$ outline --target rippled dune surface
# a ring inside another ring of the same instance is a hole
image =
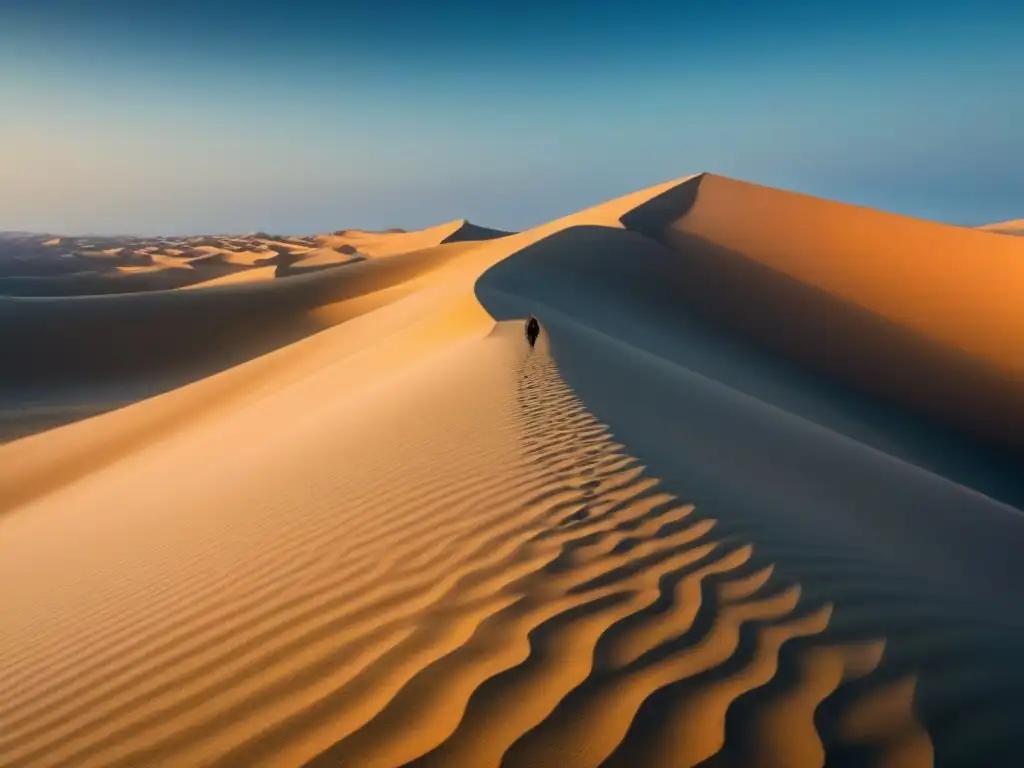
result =
[[[1003,432],[961,417],[962,392],[940,392],[916,404],[854,352],[837,365],[807,358],[813,347],[781,344],[785,323],[755,334],[693,297],[737,285],[757,307],[779,301],[774,278],[736,268],[734,258],[770,262],[788,236],[748,223],[744,242],[719,242],[714,217],[766,201],[737,182],[702,175],[652,188],[518,235],[444,243],[382,267],[372,260],[278,282],[275,316],[307,329],[286,342],[151,397],[0,446],[0,766],[858,766],[1011,766],[1020,754],[1024,624],[1017,595],[1024,580],[1018,456]],[[260,338],[259,302],[272,295],[259,282],[179,292],[155,310],[126,299],[92,323],[173,318],[203,295],[220,323]],[[961,354],[934,358],[983,388],[998,380],[1010,404],[1016,391],[997,377],[972,378],[1000,349],[955,336]],[[946,327],[919,314],[910,324],[887,315],[892,338],[911,352],[932,345]],[[836,333],[886,334],[861,316],[894,307],[859,282],[857,322],[838,322]],[[998,234],[970,233],[999,252],[1019,242]],[[542,323],[536,347],[523,334],[530,314]],[[114,336],[126,356],[145,337]],[[826,232],[815,241],[822,259],[835,247]],[[713,245],[733,252],[716,272]],[[122,377],[112,357],[91,363]],[[133,377],[158,370],[143,360]],[[60,347],[51,327],[39,339]]]

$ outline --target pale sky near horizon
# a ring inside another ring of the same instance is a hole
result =
[[[424,3],[406,0],[383,4],[158,0],[146,4],[124,0],[0,0],[0,229],[76,233],[314,232],[351,226],[412,228],[462,217],[493,227],[520,229],[661,181],[703,170],[955,224],[1024,217],[1024,9],[1010,2],[866,2],[834,8],[808,2],[764,4],[741,0],[702,5],[641,0],[627,5],[596,0],[583,11],[561,10],[542,0]]]

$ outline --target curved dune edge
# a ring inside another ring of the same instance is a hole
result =
[[[351,357],[359,358],[359,375],[347,377],[331,395],[337,396],[361,385],[366,386],[385,371],[402,366],[428,352],[424,349],[407,349],[411,356],[404,358],[391,345],[373,346],[380,334],[396,334],[421,342],[421,329],[434,325],[423,317],[423,308],[441,304],[437,319],[469,311],[485,316],[477,303],[456,302],[453,308],[443,307],[448,294],[435,292],[402,301],[415,292],[418,284],[414,281],[370,292],[366,295],[314,308],[310,316],[326,326],[347,323],[342,335],[314,336],[191,385],[98,417],[0,446],[0,514],[9,511],[147,447],[152,442],[209,419],[223,418],[226,412],[301,380],[322,366],[339,365]],[[372,318],[359,324],[353,320],[372,313]],[[401,305],[385,313],[376,311],[397,303]]]
[[[457,242],[484,241],[508,236],[509,232],[480,226],[463,219],[458,219],[421,230],[374,232],[355,229],[343,230],[332,234],[316,236],[315,241],[324,249],[371,258],[383,257]]]
[[[674,263],[660,267],[657,278],[672,286],[678,303],[793,359],[855,387],[1024,454],[1024,316],[1018,299],[1024,289],[1024,241],[983,231],[934,223],[703,173],[635,207],[623,216],[625,226],[658,242],[675,253]]]
[[[101,465],[107,457],[123,455],[171,429],[205,415],[248,380],[259,389],[272,385],[280,373],[299,377],[310,368],[295,363],[316,349],[314,360],[327,361],[332,354],[344,356],[376,339],[374,332],[360,332],[361,323],[328,341],[305,338],[397,301],[435,281],[449,263],[472,252],[478,243],[460,242],[394,256],[345,271],[226,285],[202,285],[188,291],[169,291],[138,295],[29,299],[0,297],[0,351],[11,364],[11,373],[41,369],[44,381],[67,389],[66,383],[99,377],[110,394],[104,402],[33,403],[33,409],[0,410],[0,437],[57,422],[127,404],[127,413],[108,413],[101,429],[72,423],[56,436],[28,435],[8,450],[0,448],[0,514],[47,490]],[[119,381],[174,382],[174,369],[189,370],[186,366],[197,359],[206,360],[199,372],[227,353],[249,361],[140,403],[123,394]],[[384,314],[379,333],[387,334],[394,323],[414,322],[419,300],[402,305],[412,309]]]
[[[1024,236],[1024,219],[1017,219],[1008,221],[984,225],[977,228],[981,230],[1010,235]]]
[[[706,174],[693,182],[698,186],[694,204],[667,223],[666,239],[679,249],[692,243],[686,236],[697,237],[769,265],[773,269],[896,323],[1016,375],[1024,371],[1024,350],[1019,344],[1024,321],[1016,306],[1024,277],[1024,244],[959,227],[938,224]]]
[[[33,588],[19,596],[21,620],[6,637],[19,652],[1,679],[10,695],[0,709],[2,765],[258,764],[367,765],[596,765],[609,758],[637,765],[693,765],[723,750],[729,703],[775,678],[779,653],[792,638],[821,638],[799,652],[803,674],[785,681],[782,696],[742,729],[757,734],[761,717],[789,725],[789,739],[761,738],[757,754],[777,765],[812,765],[822,748],[810,705],[842,687],[843,679],[872,675],[883,646],[836,645],[828,639],[830,605],[802,602],[799,586],[779,581],[751,546],[716,534],[716,523],[663,490],[568,390],[542,346],[529,352],[519,324],[490,326],[471,303],[411,327],[393,352],[429,347],[437,353],[382,379],[279,433],[272,452],[275,471],[306,482],[285,487],[257,471],[248,491],[225,481],[224,475],[266,463],[263,450],[241,450],[210,476],[192,478],[191,492],[171,487],[150,502],[146,522],[104,504],[105,488],[124,488],[119,475],[134,465],[140,485],[196,460],[197,447],[249,428],[250,419],[197,428],[148,462],[133,461],[68,488],[4,531],[4,544],[35,544],[2,566],[5,577],[23,561],[49,554],[32,525],[50,525],[72,497],[94,502],[75,549],[43,572],[35,590],[65,589],[60,616],[33,611]],[[907,695],[892,697],[880,682],[842,708],[851,741],[915,756],[906,766],[932,764]],[[684,680],[702,681],[664,710],[662,742],[692,731],[700,738],[628,755],[619,753],[646,698]],[[250,417],[265,424],[322,385],[314,378],[250,406]],[[889,708],[884,735],[856,705],[870,696]],[[822,655],[840,660],[841,674],[813,662]],[[268,507],[251,504],[268,493],[279,501]],[[417,417],[416,430],[388,429]],[[349,503],[339,510],[334,501],[343,488]],[[119,561],[114,581],[101,571]],[[208,547],[233,541],[229,554]],[[235,514],[207,516],[227,504]]]
[[[330,248],[325,247],[315,249],[304,254],[301,258],[287,266],[287,268],[275,267],[274,271],[286,274],[299,274],[307,270],[315,270],[348,264],[364,258],[358,251],[343,252]]]
[[[224,285],[229,285],[262,281],[275,279],[276,266],[265,266],[263,267],[256,267],[231,273],[218,277],[184,286],[178,290],[192,290]]]

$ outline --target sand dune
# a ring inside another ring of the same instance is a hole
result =
[[[241,281],[198,287],[194,290],[52,298],[0,297],[0,353],[10,366],[0,389],[0,440],[24,433],[23,403],[28,402],[35,413],[44,408],[53,424],[64,413],[69,421],[89,411],[123,404],[162,392],[263,354],[330,327],[370,308],[393,301],[416,287],[415,279],[475,246],[466,241],[333,270],[272,280]],[[0,478],[0,508],[4,507],[3,482]]]
[[[980,230],[1012,235],[1024,235],[1024,219],[1013,220],[986,225],[979,227]]]
[[[192,366],[191,382],[124,407],[0,446],[0,583],[11,585],[0,604],[0,765],[631,766],[1005,766],[1019,757],[1024,617],[1018,605],[1024,525],[1019,460],[990,421],[955,419],[968,396],[989,397],[998,378],[1012,395],[1019,357],[1009,341],[1018,316],[1001,304],[988,315],[976,303],[1005,301],[1017,241],[971,230],[962,241],[944,228],[702,174],[654,187],[519,234],[466,241],[461,222],[418,233],[337,233],[310,247],[363,253],[355,263],[293,277],[173,292],[0,302],[1,329],[0,352],[19,362],[26,383],[153,380]],[[902,343],[901,377],[931,376],[917,350],[941,344],[940,362],[976,389],[915,398],[875,371],[867,346]],[[813,326],[846,353],[838,364],[798,332]],[[532,312],[543,326],[535,348],[524,337],[524,320]],[[782,277],[816,293],[816,303],[778,285]],[[978,406],[1013,417],[1012,397]],[[955,269],[964,294],[952,297],[945,269]]]
[[[28,236],[16,240],[0,241],[0,295],[35,296],[63,296],[126,293],[174,289],[232,273],[241,268],[204,251],[197,251],[181,239],[105,238],[50,238],[45,235]]]
[[[300,259],[286,266],[278,267],[283,276],[290,274],[299,274],[306,271],[313,271],[361,260],[365,257],[359,255],[355,250],[350,251],[341,251],[330,248],[324,247],[314,249],[305,253]]]
[[[0,295],[44,297],[96,295],[178,289],[203,284],[228,284],[262,279],[267,267],[277,267],[277,276],[301,274],[370,257],[391,256],[450,243],[486,240],[509,234],[459,220],[418,231],[390,230],[381,233],[346,229],[330,235],[293,237],[275,236],[260,232],[240,236],[154,237],[56,237],[14,232],[0,238]],[[243,272],[252,270],[254,275],[240,276]]]
[[[319,271],[364,260],[326,248],[316,248],[313,239],[280,240],[263,235],[120,241],[134,254],[145,253],[147,266],[126,266],[114,257],[109,271],[43,276],[49,257],[37,264],[21,245],[15,248],[37,275],[0,278],[0,352],[11,362],[9,375],[0,380],[0,442],[101,412],[172,388],[292,342],[350,317],[349,299],[378,293],[442,264],[496,232],[471,225],[454,225],[405,234],[405,245],[449,239],[447,243],[411,252],[398,248],[379,264],[361,266],[344,275],[313,275]],[[82,239],[56,239],[67,248],[80,248]],[[50,248],[44,236],[26,236],[27,242]],[[186,288],[193,298],[174,295]]]
[[[695,190],[678,189],[629,215],[627,225],[661,241],[681,254],[670,274],[687,305],[809,365],[956,426],[1024,448],[1024,344],[1024,317],[1017,298],[1024,287],[1024,242],[962,228],[936,224],[706,175],[689,182]],[[680,213],[679,197],[695,200]]]
[[[207,288],[217,286],[256,282],[275,279],[278,266],[265,266],[247,270],[234,272],[219,277],[182,287],[186,289]]]
[[[411,232],[390,230],[385,232],[370,232],[362,230],[343,230],[331,235],[323,235],[316,238],[317,242],[325,247],[365,257],[375,257],[391,255],[436,246],[445,243],[486,240],[503,237],[509,234],[503,231],[482,227],[460,219],[422,230]]]

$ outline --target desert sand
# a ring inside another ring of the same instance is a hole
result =
[[[990,224],[980,227],[981,230],[1013,235],[1024,236],[1024,219],[1017,219],[1008,221]]]
[[[1008,766],[1022,755],[1024,527],[1024,342],[1024,240],[900,217],[702,173],[653,187],[515,235],[456,222],[417,232],[343,230],[326,236],[132,246],[172,260],[202,251],[238,269],[161,289],[0,297],[0,355],[10,379],[6,413],[31,413],[0,453],[0,766],[822,766]],[[41,411],[102,406],[52,429]],[[530,315],[542,325],[535,347],[523,333]],[[264,249],[289,258],[263,263]]]

